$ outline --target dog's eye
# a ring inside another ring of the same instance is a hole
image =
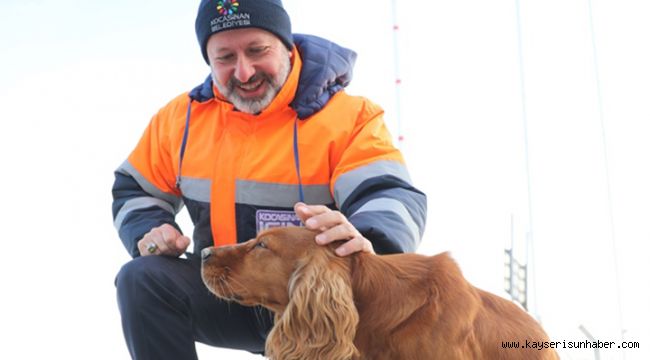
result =
[[[267,245],[263,242],[258,242],[255,246],[256,248],[260,248],[267,249]]]

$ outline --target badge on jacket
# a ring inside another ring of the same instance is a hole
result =
[[[294,211],[272,210],[256,210],[256,227],[258,232],[271,228],[277,227],[302,226],[300,218],[296,215]]]

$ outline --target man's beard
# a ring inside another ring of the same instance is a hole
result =
[[[240,111],[252,114],[258,114],[268,107],[283,86],[288,76],[291,69],[291,65],[289,57],[283,57],[284,61],[282,61],[278,74],[275,78],[264,72],[257,72],[246,83],[242,83],[233,76],[229,80],[225,86],[217,81],[213,74],[213,81],[220,93]],[[268,84],[267,88],[263,94],[259,96],[251,98],[242,98],[235,89],[243,84],[250,84],[258,81],[261,79]]]

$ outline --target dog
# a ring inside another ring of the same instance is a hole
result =
[[[431,256],[412,254],[377,255],[361,252],[341,258],[333,252],[337,244],[319,245],[314,240],[316,232],[300,227],[266,229],[253,239],[237,245],[207,248],[202,251],[202,278],[208,289],[218,297],[250,306],[261,305],[274,312],[275,323],[266,340],[266,357],[279,360],[345,359],[392,360],[441,359],[559,359],[553,348],[525,348],[526,340],[539,344],[550,341],[541,326],[521,308],[510,301],[472,286],[463,276],[458,266],[447,253]],[[502,348],[502,342],[521,342],[521,349]]]

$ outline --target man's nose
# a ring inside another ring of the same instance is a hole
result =
[[[248,82],[255,73],[254,63],[245,57],[243,56],[237,60],[234,76],[242,83]]]

